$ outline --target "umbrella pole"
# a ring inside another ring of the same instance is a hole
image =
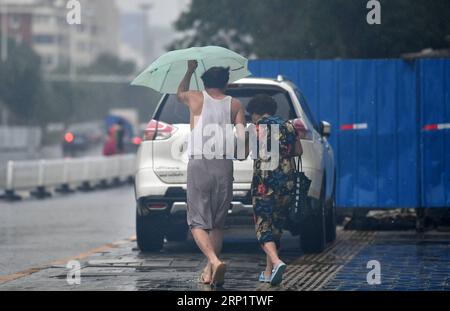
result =
[[[171,65],[166,72],[165,76],[160,87],[159,92],[162,92],[162,89],[165,83],[168,76],[169,72],[171,68]]]
[[[197,72],[195,70],[194,74],[195,82],[196,82],[197,90],[200,91],[199,85],[198,82]]]

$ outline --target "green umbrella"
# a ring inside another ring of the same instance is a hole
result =
[[[187,60],[198,60],[198,66],[191,80],[190,90],[204,90],[204,86],[201,77],[203,73],[212,67],[220,66],[221,67],[230,67],[230,83],[252,74],[248,70],[248,60],[240,55],[230,50],[216,46],[208,46],[206,47],[197,47],[169,52],[160,57],[155,61],[131,83],[132,85],[145,86],[153,89],[161,93],[176,94],[180,83],[187,70]]]

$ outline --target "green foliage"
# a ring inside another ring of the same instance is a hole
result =
[[[188,11],[181,15],[175,26],[180,31],[185,32],[185,36],[171,44],[170,49],[204,45],[217,45],[230,48],[249,56],[256,56],[260,58],[281,58],[285,59],[304,58],[318,59],[327,58],[373,58],[398,57],[403,53],[415,51],[430,47],[441,48],[445,46],[444,37],[450,34],[450,0],[380,0],[382,25],[367,25],[366,18],[369,11],[366,7],[368,0],[284,0],[280,1],[266,0],[193,0]]]
[[[10,40],[8,47],[8,58],[6,62],[0,62],[0,99],[11,112],[16,119],[23,122],[36,123],[39,119],[39,113],[42,107],[44,101],[46,89],[44,83],[40,67],[40,59],[27,45],[16,45],[15,41]]]
[[[115,108],[134,108],[138,111],[142,123],[149,121],[154,110],[161,96],[148,88],[131,86],[127,83],[93,83],[79,82],[75,83],[67,82],[54,82],[49,85],[53,91],[52,97],[49,101],[57,107],[56,112],[52,116],[52,122],[63,122],[67,124],[84,121],[101,120],[106,117],[110,109]]]
[[[122,61],[117,57],[113,55],[104,53],[98,56],[97,60],[90,66],[86,68],[81,69],[79,73],[102,75],[106,75],[110,74],[119,75],[129,75],[134,73],[136,68],[134,63],[130,61]]]
[[[142,122],[148,121],[159,99],[159,95],[152,91],[145,88],[130,87],[128,83],[114,83],[54,82],[45,81],[41,68],[39,56],[26,45],[17,45],[12,39],[9,43],[9,56],[7,62],[0,64],[0,101],[11,113],[12,117],[10,122],[14,124],[33,125],[44,125],[50,122],[62,122],[67,124],[78,122],[103,119],[111,108],[124,107],[137,108],[142,118]],[[106,75],[120,75],[127,76],[133,74],[136,66],[130,62],[124,62],[113,56],[103,53],[92,66],[79,70],[79,74]],[[57,73],[63,74],[68,72],[61,71]]]

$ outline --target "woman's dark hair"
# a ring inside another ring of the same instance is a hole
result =
[[[259,114],[257,115],[262,115],[266,114],[273,115],[277,112],[277,104],[275,100],[270,95],[264,94],[260,94],[253,97],[248,104],[246,109],[249,114],[251,115],[254,113]]]
[[[205,88],[215,88],[224,90],[227,86],[229,81],[230,75],[230,67],[225,68],[223,67],[212,67],[204,73],[201,77],[202,81],[203,81]]]

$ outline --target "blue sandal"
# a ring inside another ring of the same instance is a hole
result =
[[[265,271],[261,272],[259,276],[258,281],[264,283],[270,283],[270,277],[266,277],[264,272]]]
[[[284,262],[281,262],[272,270],[272,274],[270,279],[270,283],[273,287],[274,286],[281,284],[283,278],[283,274],[287,266]]]

